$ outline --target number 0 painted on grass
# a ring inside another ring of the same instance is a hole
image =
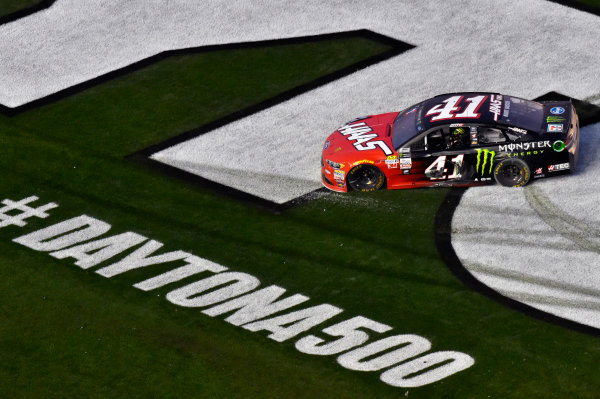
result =
[[[451,375],[466,369],[473,365],[475,361],[472,357],[461,352],[447,351],[441,351],[428,354],[397,366],[382,373],[380,377],[381,381],[393,386],[407,388],[411,388],[418,387],[433,383]]]

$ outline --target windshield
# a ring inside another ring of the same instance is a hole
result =
[[[414,137],[419,133],[417,119],[419,112],[419,103],[417,105],[410,107],[399,113],[394,122],[393,127],[392,145],[396,149]]]
[[[515,126],[536,132],[540,130],[543,122],[544,106],[539,103],[515,97],[506,97],[503,114],[501,119],[503,123]]]

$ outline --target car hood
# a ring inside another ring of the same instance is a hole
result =
[[[343,158],[348,161],[355,158],[368,159],[385,159],[385,155],[392,155],[384,148],[392,149],[391,138],[391,131],[393,122],[398,112],[367,116],[350,121],[339,128],[332,134],[328,138],[325,143],[324,150],[324,156],[329,159],[334,158]]]

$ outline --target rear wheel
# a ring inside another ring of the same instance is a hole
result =
[[[382,187],[385,182],[385,177],[379,168],[369,164],[360,164],[354,168],[348,173],[347,180],[348,184],[353,190],[366,192],[375,191]]]
[[[529,181],[531,177],[530,169],[526,162],[517,158],[510,158],[502,161],[497,164],[494,169],[494,178],[501,185],[509,187],[520,187],[526,185]]]

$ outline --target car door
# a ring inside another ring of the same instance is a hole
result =
[[[436,127],[425,133],[411,144],[411,151],[414,162],[417,167],[414,171],[422,176],[423,181],[435,186],[449,186],[457,182],[473,180],[473,170],[474,152],[471,148],[471,135],[477,132],[477,127],[464,124],[454,124]],[[460,141],[452,134],[459,128],[462,132]]]

